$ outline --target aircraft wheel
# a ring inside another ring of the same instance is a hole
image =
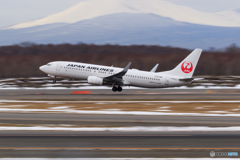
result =
[[[116,86],[115,88],[114,86],[112,89],[113,92],[116,92],[117,90]]]
[[[122,91],[122,87],[119,87],[117,88],[120,93]]]

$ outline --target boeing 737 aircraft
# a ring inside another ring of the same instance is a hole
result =
[[[75,62],[59,61],[51,62],[47,64],[40,67],[40,70],[44,72],[50,76],[55,77],[53,82],[56,82],[56,77],[63,77],[75,79],[79,79],[86,80],[89,84],[98,85],[105,85],[112,86],[112,91],[116,92],[117,91],[122,92],[122,86],[133,86],[149,88],[163,88],[180,86],[188,84],[192,84],[193,80],[192,76],[196,67],[202,51],[202,49],[195,49],[192,53],[185,58],[181,63],[176,66],[173,70],[161,72],[155,72],[158,66],[158,63],[150,72],[146,71],[142,71],[135,69],[130,69],[131,61],[124,69],[111,66],[104,66],[92,64],[80,63]]]

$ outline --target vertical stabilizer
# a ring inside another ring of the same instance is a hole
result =
[[[158,68],[159,64],[156,64],[152,70],[149,72],[156,72],[157,68]]]
[[[196,67],[202,51],[202,49],[196,49],[190,54],[177,66],[172,70],[164,72],[166,74],[168,74],[176,76],[183,78],[191,78],[194,72]]]

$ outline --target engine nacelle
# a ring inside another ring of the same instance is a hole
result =
[[[95,76],[89,76],[87,80],[89,84],[99,85],[103,85],[103,79]]]

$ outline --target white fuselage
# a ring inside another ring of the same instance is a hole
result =
[[[105,66],[90,64],[73,62],[61,61],[54,61],[56,62],[51,62],[46,65],[40,67],[40,71],[41,70],[51,76],[61,77],[65,77],[75,79],[87,80],[89,76],[94,76],[98,77],[103,78],[116,74],[122,71],[124,69],[115,67]],[[177,77],[172,75],[165,74],[164,72],[160,72],[156,73],[152,72],[142,71],[134,69],[129,69],[126,74],[122,77],[125,86],[135,86],[149,88],[163,88],[180,86],[188,84],[191,84],[191,82],[186,82],[180,81],[181,77]]]

